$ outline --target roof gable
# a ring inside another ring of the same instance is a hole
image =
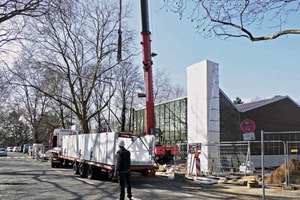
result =
[[[240,104],[236,104],[235,106],[238,110],[240,112],[246,112],[250,110],[251,110],[276,102],[287,98],[288,99],[290,100],[298,106],[300,106],[295,102],[288,96],[275,96],[275,97],[267,99],[256,101],[248,103]]]

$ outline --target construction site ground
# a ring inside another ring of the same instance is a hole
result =
[[[188,178],[183,174],[174,174],[174,178],[170,178],[170,176],[159,175],[155,178],[143,179],[137,179],[139,178],[133,180],[135,187],[139,187],[136,189],[150,189],[153,193],[151,194],[161,193],[160,199],[170,199],[169,196],[173,192],[175,198],[176,193],[180,192],[182,195],[175,199],[262,199],[263,191],[260,183],[258,182],[254,187],[248,185],[253,181],[254,176],[241,176],[240,178],[236,178],[236,176],[230,176],[226,181],[224,177],[210,176],[209,179],[214,179],[217,183],[209,184],[204,181],[195,181],[194,178]],[[281,187],[265,187],[265,193],[266,199],[299,199],[300,197],[299,190],[286,190]]]
[[[158,181],[161,181],[163,185],[171,186],[172,184],[177,185],[179,189],[183,185],[187,188],[196,188],[196,195],[213,199],[262,199],[263,197],[266,199],[300,199],[300,175],[299,171],[300,161],[297,159],[292,159],[287,163],[290,175],[288,185],[285,181],[286,175],[285,163],[277,168],[264,173],[264,191],[262,187],[262,174],[260,170],[257,171],[251,175],[240,172],[224,172],[217,175],[203,175],[198,177],[192,176],[186,176],[185,164],[179,165],[160,166],[156,173]]]

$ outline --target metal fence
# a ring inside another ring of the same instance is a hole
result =
[[[177,153],[174,155],[173,160],[170,160],[167,164],[176,166],[181,165],[184,167],[185,167],[187,159],[187,143],[185,142],[183,143],[178,143],[174,145],[175,149],[178,149]]]
[[[287,180],[288,184],[293,186],[294,187],[299,187],[300,185],[300,159],[299,155],[300,151],[300,141],[287,141],[286,148],[287,146],[287,158],[288,162],[287,169]]]
[[[211,174],[227,176],[236,175],[242,177],[245,175],[250,175],[250,177],[255,177],[256,180],[261,183],[261,191],[262,199],[300,199],[300,140],[292,140],[298,138],[294,134],[300,134],[300,132],[272,132],[262,133],[261,141],[245,141],[225,142],[217,144],[201,144],[203,149],[206,146],[217,146],[220,151],[217,159],[214,157],[214,162],[216,163],[216,167],[212,168]],[[283,139],[283,137],[273,136],[276,134],[285,134],[285,140],[273,140],[276,139]],[[182,156],[184,158],[188,154],[187,150]],[[192,170],[186,168],[187,172],[191,172]],[[175,160],[175,162],[180,162]]]
[[[218,166],[215,171],[211,172],[214,174],[246,175],[250,175],[256,178],[262,184],[262,199],[300,199],[300,140],[292,140],[298,138],[300,132],[269,132],[262,134],[262,141],[247,141],[225,142],[218,144],[213,144],[219,146],[220,151],[219,155]],[[273,140],[278,138],[283,139],[283,137],[274,136],[274,134],[284,134],[285,140]],[[294,134],[299,134],[296,138]]]
[[[298,140],[300,136],[300,131],[286,132],[267,132],[261,131],[261,166],[262,188],[262,199],[271,199],[275,197],[279,198],[300,199],[300,164],[298,155],[298,151],[300,147],[300,140]],[[274,141],[269,141],[273,138],[277,138],[282,140]]]

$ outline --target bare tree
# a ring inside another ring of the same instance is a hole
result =
[[[17,103],[15,104],[19,109],[23,119],[30,128],[32,137],[33,138],[33,142],[38,143],[44,142],[53,128],[57,128],[59,123],[58,116],[55,116],[52,110],[50,110],[50,99],[37,90],[26,86],[21,87],[17,88],[22,90],[16,92],[19,94],[14,96]]]
[[[164,8],[173,12],[178,13],[180,18],[183,18],[184,14],[187,14],[187,18],[195,25],[195,27],[200,34],[205,37],[209,37],[216,36],[221,38],[234,37],[240,37],[249,39],[251,41],[259,41],[275,39],[283,35],[300,34],[300,30],[297,24],[293,24],[293,20],[299,18],[299,10],[300,4],[299,0],[192,0],[188,1],[184,0],[164,0]],[[261,33],[256,30],[261,28],[265,32],[260,35],[262,36],[255,36]]]
[[[10,95],[12,86],[9,84],[9,80],[7,78],[7,72],[4,71],[4,69],[1,69],[0,72],[0,110],[3,111],[3,109],[5,106]]]
[[[96,122],[96,127],[95,127],[98,132],[101,132],[110,130],[110,108],[111,100],[113,96],[115,90],[115,86],[114,86],[112,81],[108,79],[107,83],[106,81],[101,84],[98,84],[95,88],[95,92],[94,92],[92,97],[94,105],[95,105],[95,109],[99,109],[107,102],[108,102],[107,109],[103,109],[102,111],[97,113],[94,117],[94,119]]]
[[[90,128],[89,123],[92,118],[104,109],[108,104],[108,100],[99,108],[95,109],[92,99],[93,94],[97,85],[104,81],[106,73],[120,64],[117,59],[119,18],[117,10],[119,9],[118,1],[110,1],[107,3],[99,0],[79,1],[67,1],[67,0],[53,6],[52,10],[45,15],[34,20],[29,33],[32,40],[31,46],[27,43],[23,46],[23,51],[29,54],[26,69],[23,73],[18,73],[14,71],[15,75],[26,81],[26,85],[32,87],[71,111],[77,118],[80,123],[83,132],[88,133]],[[132,34],[126,29],[126,25],[123,21],[123,36],[122,41],[123,53],[123,61],[132,55],[126,52],[132,40]],[[42,82],[47,82],[47,87],[42,88],[35,81],[35,76],[39,76]],[[126,18],[130,11],[127,9],[122,16],[122,20]],[[29,68],[33,68],[35,74],[31,74]],[[31,75],[31,78],[23,77],[24,74]]]
[[[23,56],[19,60],[15,62],[14,67],[15,67],[14,72],[20,75],[18,76],[10,75],[13,76],[9,79],[14,81],[14,85],[19,84],[13,88],[12,93],[10,96],[10,100],[8,103],[15,112],[19,113],[22,117],[22,121],[28,125],[30,129],[30,132],[34,142],[40,143],[44,141],[48,136],[51,130],[58,127],[59,121],[58,115],[56,115],[51,106],[52,103],[50,98],[46,96],[41,92],[27,85],[28,80],[32,81],[37,86],[42,89],[48,87],[48,83],[43,76],[39,76],[38,72],[36,68],[24,67],[30,65],[30,57]]]
[[[113,115],[118,122],[119,127],[121,132],[131,131],[131,124],[132,112],[131,112],[134,107],[138,105],[139,101],[138,96],[138,92],[143,89],[143,75],[142,77],[140,66],[133,65],[132,62],[124,62],[120,67],[116,69],[117,85],[117,89],[115,97],[115,106],[116,110],[112,112]]]
[[[94,117],[94,118],[96,122],[96,130],[99,132],[108,131],[112,130],[111,127],[111,116],[112,100],[115,94],[116,88],[116,78],[113,72],[113,70],[110,70],[107,74],[103,74],[103,80],[100,80],[96,87],[95,86],[94,91],[92,97],[95,108],[95,109],[99,109],[103,107],[103,105],[107,104],[106,108],[101,110],[101,112],[98,112]]]
[[[19,1],[11,0],[3,0],[0,4],[0,47],[1,48],[6,44],[10,42],[15,40],[25,38],[21,34],[26,24],[27,19],[33,17],[38,17],[46,13],[49,9],[50,3],[55,1],[47,0],[23,0]]]
[[[169,79],[169,74],[167,74],[167,71],[163,69],[157,69],[154,74],[153,78],[154,98],[155,103],[159,103],[175,99],[183,96],[185,92],[183,91],[185,91],[183,87],[177,84],[177,85],[172,84],[170,77]]]
[[[29,130],[27,125],[23,122],[20,119],[22,115],[22,113],[18,112],[19,111],[13,109],[8,105],[10,108],[8,112],[4,113],[1,115],[1,119],[0,126],[1,124],[0,135],[0,144],[7,146],[7,145],[12,146],[17,146],[26,143],[30,140]]]

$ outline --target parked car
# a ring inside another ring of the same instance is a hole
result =
[[[44,152],[46,153],[40,153],[40,156],[39,156],[41,160],[48,160],[52,157],[52,153],[49,151]]]
[[[15,147],[7,147],[7,152],[13,152],[13,148]]]
[[[23,154],[28,153],[30,145],[31,146],[33,145],[31,144],[24,144],[23,147],[23,151],[21,152],[25,153]]]
[[[7,156],[7,152],[6,148],[0,148],[0,156]]]
[[[16,146],[13,148],[13,152],[21,152],[21,146]]]

